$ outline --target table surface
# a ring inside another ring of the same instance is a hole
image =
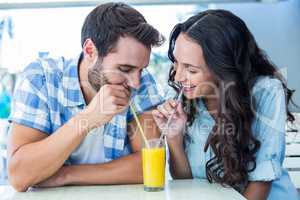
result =
[[[132,185],[98,186],[73,186],[53,188],[31,189],[25,193],[21,193],[15,192],[11,186],[0,186],[0,199],[3,200],[65,200],[82,200],[86,199],[91,200],[102,200],[100,199],[108,200],[112,199],[123,200],[132,200],[136,199],[141,200],[179,200],[186,199],[191,200],[195,199],[200,200],[216,200],[220,199],[225,200],[242,200],[246,199],[240,194],[231,188],[225,188],[217,184],[211,184],[204,180],[197,180],[174,180],[167,182],[166,186],[164,191],[156,192],[145,192],[143,189],[143,185]]]

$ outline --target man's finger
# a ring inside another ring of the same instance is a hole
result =
[[[121,106],[125,106],[129,104],[129,99],[127,98],[113,97],[111,98],[113,98],[112,103],[114,103],[116,105]]]
[[[129,100],[130,96],[123,90],[112,90],[111,93],[111,95],[122,98],[125,98]]]

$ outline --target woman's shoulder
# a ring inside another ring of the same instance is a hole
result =
[[[255,100],[253,106],[251,103],[251,106],[255,112],[255,122],[253,126],[264,130],[265,133],[269,129],[273,131],[276,130],[284,133],[286,117],[286,112],[285,95],[282,83],[279,79],[273,77],[265,76],[263,77],[259,77],[256,81],[252,89],[252,96]],[[259,131],[263,135],[268,135]]]
[[[268,76],[260,76],[258,77],[257,77],[252,88],[252,93],[255,94],[260,93],[266,91],[269,93],[274,92],[274,93],[278,92],[283,91],[283,86],[281,80],[277,79],[279,78]]]
[[[255,79],[252,90],[255,90],[265,88],[269,88],[269,89],[277,87],[282,87],[282,82],[278,78],[269,76],[259,76]]]
[[[274,123],[274,126],[276,126],[276,120],[280,120],[285,121],[286,113],[285,94],[284,89],[282,83],[279,79],[272,77],[266,76],[262,76],[257,79],[252,89],[252,95],[251,93],[252,99],[250,100],[255,100],[251,106],[256,114],[256,118],[260,119],[260,120],[264,119],[264,123],[269,124]]]

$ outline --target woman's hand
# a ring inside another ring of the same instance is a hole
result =
[[[159,106],[158,106],[156,110],[152,111],[153,117],[161,131],[161,134],[165,134],[167,137],[167,141],[169,149],[170,155],[170,164],[169,162],[171,176],[175,179],[192,178],[192,173],[184,150],[183,143],[183,134],[186,124],[187,120],[187,116],[183,109],[181,102],[177,102],[174,100],[169,100]],[[167,122],[170,116],[172,116],[170,123],[167,128]]]
[[[183,110],[182,104],[177,102],[176,101],[171,99],[162,104],[158,106],[156,110],[152,111],[153,116],[155,121],[157,125],[161,131],[161,134],[165,134],[167,137],[168,142],[176,141],[178,142],[182,142],[183,134],[183,132],[185,128],[187,120],[187,116],[185,112]],[[168,119],[172,116],[172,118],[168,126],[167,128],[167,123]]]

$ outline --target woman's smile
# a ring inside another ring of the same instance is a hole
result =
[[[184,93],[189,94],[191,94],[193,91],[194,93],[194,91],[196,87],[197,86],[191,85],[183,85],[183,87]]]

